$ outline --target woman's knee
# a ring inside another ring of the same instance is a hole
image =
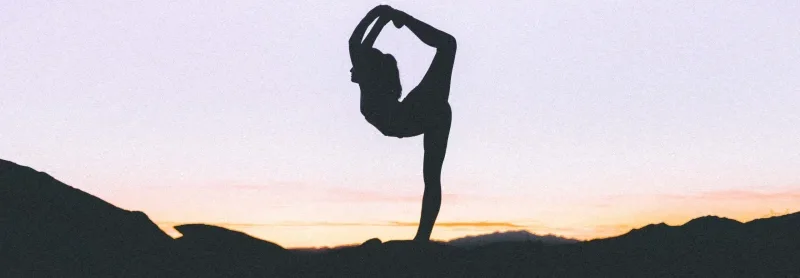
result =
[[[435,130],[440,130],[444,128],[450,129],[449,128],[452,121],[452,110],[449,104],[445,103],[444,105],[438,106],[430,111],[429,116],[426,122],[427,128],[430,130],[437,129]]]
[[[435,178],[432,178],[424,179],[424,183],[426,192],[429,192],[435,194],[438,192],[440,193],[441,191],[441,182],[439,177]]]
[[[452,109],[449,103],[445,103],[441,111],[442,117],[448,121],[446,122],[450,122],[452,119]]]

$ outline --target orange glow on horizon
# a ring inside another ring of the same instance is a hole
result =
[[[204,224],[222,227],[227,229],[244,232],[252,236],[277,243],[287,248],[313,248],[341,246],[359,244],[365,240],[376,236],[365,231],[359,232],[351,228],[356,227],[374,231],[376,227],[383,230],[401,228],[406,231],[404,236],[414,235],[407,232],[416,229],[417,222],[397,222],[375,223],[327,223],[323,222],[258,224],[254,223],[204,223]],[[436,230],[439,235],[433,240],[446,241],[461,237],[507,231],[523,230],[540,235],[554,235],[581,240],[591,240],[618,236],[650,224],[664,223],[673,226],[678,226],[704,214],[691,217],[677,217],[665,221],[661,220],[648,221],[643,218],[628,224],[605,224],[583,227],[561,228],[534,227],[508,222],[493,222],[487,221],[465,222],[445,222],[437,223]],[[346,232],[364,240],[346,241],[329,238],[330,242],[309,242],[305,244],[289,243],[293,240],[284,241],[267,234],[282,235],[288,239],[291,234],[277,233],[265,233],[261,229],[266,228],[276,230],[283,228],[294,229],[303,229],[326,230],[350,227]],[[793,213],[787,209],[782,212],[771,211],[756,217],[750,214],[735,216],[719,216],[730,218],[744,223],[759,218],[772,217]],[[158,226],[168,234],[175,238],[183,236],[172,227],[189,223],[165,222],[157,222]],[[381,240],[404,239],[403,237],[395,237],[389,236]]]
[[[141,210],[148,214],[160,228],[173,237],[181,236],[172,226],[191,223],[203,223],[243,232],[288,248],[335,246],[360,243],[376,237],[382,240],[411,239],[416,231],[420,196],[403,192],[394,193],[305,186],[294,186],[281,191],[246,188],[202,188],[192,191],[166,189],[122,192],[109,196],[109,201],[123,208]],[[613,237],[650,224],[664,223],[676,226],[695,218],[710,215],[730,218],[741,222],[793,212],[800,211],[800,185],[767,190],[748,190],[738,189],[685,193],[629,194],[593,197],[589,199],[565,198],[557,202],[544,203],[529,196],[484,196],[459,192],[444,196],[442,210],[432,236],[435,240],[448,240],[461,237],[514,230],[524,230],[541,235],[549,234],[582,240]],[[292,200],[281,196],[300,196]]]

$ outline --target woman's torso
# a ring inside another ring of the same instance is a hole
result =
[[[373,92],[368,92],[362,89],[360,108],[362,114],[366,120],[380,130],[388,128],[400,105],[398,98],[387,93]]]

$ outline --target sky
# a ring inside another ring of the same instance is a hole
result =
[[[360,115],[358,85],[351,83],[347,40],[358,21],[379,2],[349,0],[323,4],[318,1],[31,1],[0,1],[0,158],[33,168],[123,208],[142,211],[172,236],[180,236],[171,226],[187,223],[207,223],[237,230],[289,247],[329,246],[362,242],[375,236],[384,240],[413,238],[419,217],[422,189],[422,136],[400,139],[383,136]],[[450,94],[453,122],[443,173],[443,206],[431,237],[442,240],[497,231],[520,230],[585,239],[613,236],[653,222],[679,225],[697,216],[716,215],[743,221],[800,210],[800,47],[800,2],[794,1],[519,1],[486,5],[487,1],[387,2],[392,6],[453,35],[459,41]],[[375,46],[397,58],[405,95],[421,79],[435,52],[407,30],[387,26]]]

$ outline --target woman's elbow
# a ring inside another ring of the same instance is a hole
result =
[[[356,37],[351,37],[350,39],[349,37],[348,44],[350,48],[352,48],[360,46],[361,42],[360,38]]]
[[[450,51],[455,52],[457,48],[457,42],[454,36],[446,33],[443,37],[441,48],[443,48],[446,50]]]

